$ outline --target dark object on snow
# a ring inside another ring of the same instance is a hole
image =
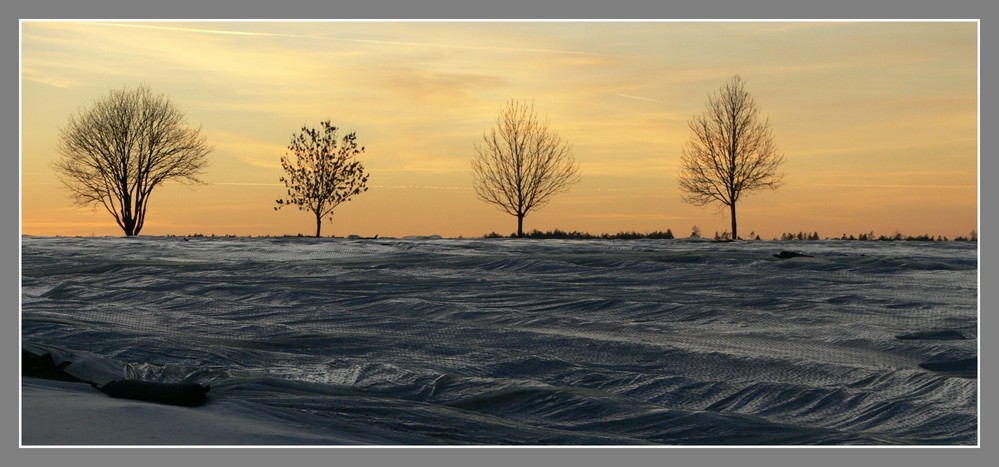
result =
[[[67,361],[57,365],[52,357],[51,353],[47,353],[40,355],[31,352],[27,350],[22,349],[22,376],[32,377],[53,380],[72,382],[84,382],[84,381],[65,372],[65,368],[72,363]]]
[[[786,259],[798,257],[806,257],[811,258],[812,256],[794,252],[786,251],[782,251],[778,254],[772,255],[780,259]]]
[[[896,339],[909,340],[965,340],[968,338],[959,332],[952,330],[940,330],[936,331],[924,331],[900,335],[896,335]]]
[[[948,376],[973,379],[977,377],[977,357],[967,358],[967,359],[919,363],[919,367]]]
[[[165,404],[191,407],[201,405],[206,401],[210,386],[205,386],[195,383],[163,383],[127,380],[109,382],[101,386],[91,383],[93,387],[98,389],[111,397],[140,400]]]

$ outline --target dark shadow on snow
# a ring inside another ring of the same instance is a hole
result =
[[[967,359],[928,362],[920,363],[920,367],[940,374],[953,377],[973,379],[977,378],[977,357],[966,358]]]
[[[22,376],[61,381],[88,383],[93,387],[112,397],[146,401],[171,405],[192,407],[201,405],[206,402],[210,387],[195,383],[166,383],[131,380],[112,381],[102,385],[81,379],[64,371],[72,362],[66,361],[56,364],[51,353],[37,354],[22,348]]]

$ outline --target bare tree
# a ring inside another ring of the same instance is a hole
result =
[[[69,119],[67,126],[62,129],[57,149],[62,157],[52,164],[62,182],[70,190],[78,205],[103,205],[127,236],[138,235],[144,225],[151,193],[160,183],[169,180],[202,183],[197,176],[208,164],[207,156],[212,150],[198,128],[189,127],[183,114],[163,95],[153,95],[149,88],[142,86],[135,89],[112,90],[106,97]]]
[[[715,202],[730,208],[732,239],[738,239],[736,211],[737,202],[748,192],[763,189],[778,189],[782,184],[783,175],[777,171],[784,161],[784,156],[776,149],[768,119],[761,116],[754,99],[745,89],[744,82],[740,76],[736,75],[716,93],[709,96],[705,111],[688,122],[692,134],[682,151],[681,170],[678,179],[683,201],[700,206]]]
[[[569,186],[579,181],[579,167],[571,153],[571,145],[562,139],[556,131],[550,128],[547,120],[539,121],[532,105],[512,100],[500,111],[495,127],[483,135],[482,144],[475,144],[476,157],[472,161],[474,187],[477,195],[481,200],[498,206],[503,211],[518,218],[517,235],[523,237],[523,218],[530,212],[547,204],[555,194],[568,190]]]
[[[334,126],[328,120],[321,122],[321,129],[311,128],[303,126],[300,133],[292,136],[292,140],[288,148],[291,154],[281,157],[281,164],[287,174],[279,179],[287,186],[288,199],[278,199],[275,211],[286,205],[297,205],[299,210],[311,211],[316,217],[316,237],[321,236],[321,224],[323,217],[329,216],[332,222],[334,208],[358,194],[367,190],[366,184],[368,177],[362,165],[356,158],[365,148],[358,148],[355,132],[344,135],[338,147],[337,134],[338,128]]]

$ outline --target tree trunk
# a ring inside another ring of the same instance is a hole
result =
[[[122,224],[123,222],[123,229],[126,237],[128,237],[136,235],[135,227],[136,221],[130,218],[124,218]]]
[[[738,240],[737,228],[736,211],[736,206],[734,202],[730,205],[731,217],[731,224],[732,240]]]
[[[321,220],[322,216],[318,214],[316,216],[316,238],[319,238],[321,234]]]
[[[522,238],[523,236],[523,222],[524,214],[520,214],[517,216],[518,218],[517,238]]]

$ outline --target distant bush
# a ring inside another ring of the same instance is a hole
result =
[[[536,229],[525,233],[523,238],[540,239],[624,240],[641,239],[675,239],[674,235],[671,230],[642,233],[634,231],[627,232],[592,234],[586,232],[557,230],[541,231]],[[786,232],[772,240],[795,241],[840,240],[851,241],[951,241],[947,236],[919,235],[905,235],[897,231],[891,235],[877,235],[872,231],[855,235],[844,234],[839,238],[821,237],[819,232]],[[732,241],[731,232],[714,232],[714,239],[718,241]],[[977,233],[973,229],[969,236],[956,236],[953,241],[977,241]],[[505,235],[490,231],[484,238],[517,238],[516,233]],[[748,240],[761,240],[760,236],[754,232],[750,232]],[[692,233],[700,236],[700,230],[695,226]]]
[[[927,234],[915,235],[906,235],[897,231],[890,235],[877,235],[872,231],[869,232],[853,235],[842,234],[838,239],[834,238],[825,237],[824,240],[859,241],[921,241],[928,242],[951,241],[947,236],[935,236]],[[774,238],[774,240],[786,240],[812,241],[822,239],[817,232],[809,233],[802,232],[794,233],[783,233],[779,238]],[[977,241],[976,231],[972,231],[969,237],[960,236],[954,238],[954,241]]]
[[[716,231],[714,235],[714,240],[717,241],[731,241],[732,239],[731,233],[727,231],[720,233]]]
[[[657,231],[649,233],[646,238],[655,239],[675,239],[674,235],[670,229],[665,232],[661,232]]]
[[[817,232],[807,233],[799,231],[797,234],[791,233],[785,233],[781,235],[780,240],[810,240],[808,241],[820,240],[820,236]]]
[[[564,231],[560,229],[556,229],[549,231],[541,231],[536,229],[524,234],[524,238],[539,239],[571,239],[590,240],[594,239],[613,240],[646,239],[673,239],[674,236],[671,230],[664,231],[656,231],[645,233],[633,232],[621,232],[614,234],[603,233],[598,235],[576,231]],[[517,238],[516,232],[506,236],[495,232],[491,232],[482,236],[485,238]]]

